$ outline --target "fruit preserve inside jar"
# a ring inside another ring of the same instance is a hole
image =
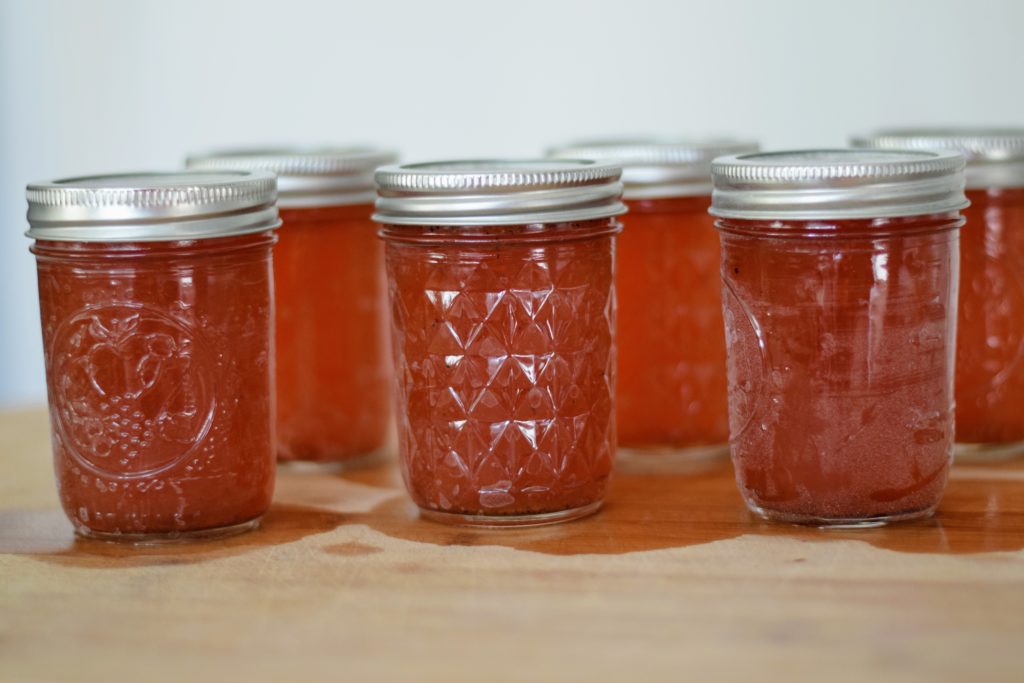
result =
[[[627,200],[628,212],[618,248],[617,292],[619,301],[618,348],[618,443],[641,454],[663,452],[684,448],[702,450],[706,454],[723,452],[728,436],[724,338],[720,292],[718,236],[708,213],[710,196]]]
[[[749,505],[767,517],[792,521],[893,520],[930,514],[944,490],[952,457],[954,408],[952,384],[955,325],[958,215],[881,220],[778,224],[721,219],[725,319],[728,345],[733,459],[740,488]]]
[[[392,298],[403,473],[415,503],[429,513],[515,517],[585,511],[603,499],[614,456],[614,373],[613,236],[619,227],[613,219],[546,225],[539,233],[526,226],[398,228],[385,225],[389,287]]]
[[[275,253],[275,277],[277,312],[278,453],[284,460],[344,461],[374,453],[386,443],[390,426],[390,384],[382,246],[371,221],[372,205],[360,204],[349,206],[280,209],[283,223]]]
[[[133,242],[113,244],[39,241],[35,245],[57,483],[61,504],[80,532],[94,536],[164,535],[231,529],[251,525],[269,508],[274,478],[271,384],[271,233],[191,242]]]
[[[1024,284],[1018,271],[1024,260],[1024,189],[979,189],[966,192],[971,204],[964,212],[967,223],[961,235],[961,279],[957,366],[957,441],[963,444],[973,444],[985,451],[1004,451],[1007,455],[1024,452]]]

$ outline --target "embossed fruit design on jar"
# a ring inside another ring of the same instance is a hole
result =
[[[279,459],[352,464],[369,462],[383,450],[391,432],[391,385],[382,243],[371,217],[375,195],[373,173],[378,166],[396,161],[394,153],[372,148],[236,150],[189,158],[189,168],[208,170],[233,168],[270,170],[278,175],[278,205],[283,223],[274,252],[276,319],[277,448]]]
[[[597,511],[604,497],[615,451],[614,405],[615,357],[614,243],[620,226],[615,217],[623,211],[619,168],[606,163],[552,161],[470,161],[388,167],[378,171],[377,220],[383,224],[396,365],[399,445],[404,480],[423,517],[443,522],[484,526],[530,526],[574,519]]]
[[[617,400],[618,461],[632,469],[675,469],[715,460],[728,454],[728,422],[725,351],[719,273],[719,239],[710,215],[711,191],[710,161],[719,155],[757,151],[754,143],[731,140],[681,141],[637,140],[611,140],[575,144],[553,150],[552,157],[611,160],[623,165],[624,198],[630,212],[623,218],[624,230],[617,240],[618,365]]]
[[[1024,129],[965,129],[916,129],[884,131],[854,140],[855,145],[891,149],[949,149],[966,156],[966,195],[971,204],[963,213],[967,223],[961,232],[959,312],[956,367],[956,433],[958,461],[1024,456],[1024,279],[1020,273],[1024,264]]]
[[[730,445],[739,487],[750,510],[768,519],[822,525],[866,526],[929,516],[936,508],[946,485],[954,438],[953,363],[955,347],[959,212],[966,204],[963,192],[963,157],[954,153],[833,150],[731,156],[715,160],[713,208],[721,236],[730,411]]]
[[[274,178],[269,172],[159,174],[82,178],[34,184],[28,187],[30,232],[36,257],[56,476],[61,503],[79,533],[104,539],[147,542],[222,535],[253,528],[269,505],[274,481],[272,369],[271,251],[277,219]]]

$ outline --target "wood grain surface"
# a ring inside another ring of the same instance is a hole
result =
[[[11,681],[561,681],[1024,681],[1024,463],[957,467],[937,518],[926,522],[864,531],[823,531],[759,523],[743,509],[727,463],[699,473],[658,475],[618,474],[604,512],[588,520],[541,529],[485,531],[451,528],[417,519],[391,463],[343,474],[292,467],[281,470],[274,506],[259,531],[223,541],[143,550],[76,539],[58,506],[53,486],[46,415],[38,410],[0,413],[0,680]]]

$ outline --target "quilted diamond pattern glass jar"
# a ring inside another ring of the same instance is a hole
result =
[[[271,173],[221,172],[134,175],[71,179],[28,186],[30,237],[34,238],[55,467],[60,501],[78,533],[107,540],[150,542],[225,535],[253,528],[269,506],[274,483],[272,341],[273,316],[271,251],[279,218],[274,204],[276,181]]]
[[[383,223],[396,364],[399,438],[403,474],[409,491],[425,517],[441,521],[486,526],[527,526],[569,520],[596,511],[602,502],[613,461],[615,445],[614,409],[615,355],[614,240],[620,226],[614,216],[621,213],[619,168],[604,163],[540,162],[462,162],[395,167],[378,171],[379,194],[377,220]]]

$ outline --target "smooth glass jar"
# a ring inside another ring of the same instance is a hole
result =
[[[623,166],[624,199],[629,209],[617,247],[618,357],[617,403],[618,463],[632,470],[684,469],[728,454],[728,425],[725,350],[719,275],[719,239],[708,211],[711,201],[710,163],[716,156],[756,151],[757,144],[730,140],[688,141],[622,140],[581,143],[553,150],[556,158],[613,159]]]
[[[108,540],[151,542],[226,535],[254,528],[269,506],[274,482],[273,421],[273,320],[271,251],[277,224],[274,177],[268,173],[182,173],[79,178],[28,186],[30,232],[36,257],[55,468],[61,504],[79,534]]]
[[[275,251],[275,275],[277,367],[277,451],[280,459],[351,465],[371,461],[383,451],[390,434],[390,370],[382,247],[371,219],[374,198],[373,173],[378,166],[395,161],[395,155],[378,149],[360,148],[308,150],[239,150],[189,158],[189,168],[231,168],[272,170],[279,176],[279,209],[283,225]]]
[[[376,216],[385,242],[397,383],[399,447],[404,481],[424,517],[438,521],[479,526],[529,526],[570,520],[595,512],[603,501],[615,451],[614,401],[615,367],[614,243],[621,226],[614,217],[623,211],[618,167],[587,162],[525,162],[485,161],[412,165],[382,169],[377,176],[379,191]]]
[[[951,153],[937,154],[840,150],[747,155],[722,158],[713,164],[716,186],[713,208],[721,235],[723,296],[728,356],[731,450],[739,486],[749,509],[768,519],[821,525],[864,526],[929,516],[936,509],[944,489],[952,456],[954,429],[953,381],[956,323],[959,209],[964,207],[962,157]]]
[[[960,262],[961,278],[956,368],[956,424],[957,458],[975,460],[1014,457],[1024,454],[1024,280],[1019,273],[1024,266],[1024,129],[997,130],[977,129],[923,130],[888,130],[853,141],[856,145],[895,149],[951,149],[967,157],[966,182],[970,206],[964,212],[966,223],[961,235]]]

